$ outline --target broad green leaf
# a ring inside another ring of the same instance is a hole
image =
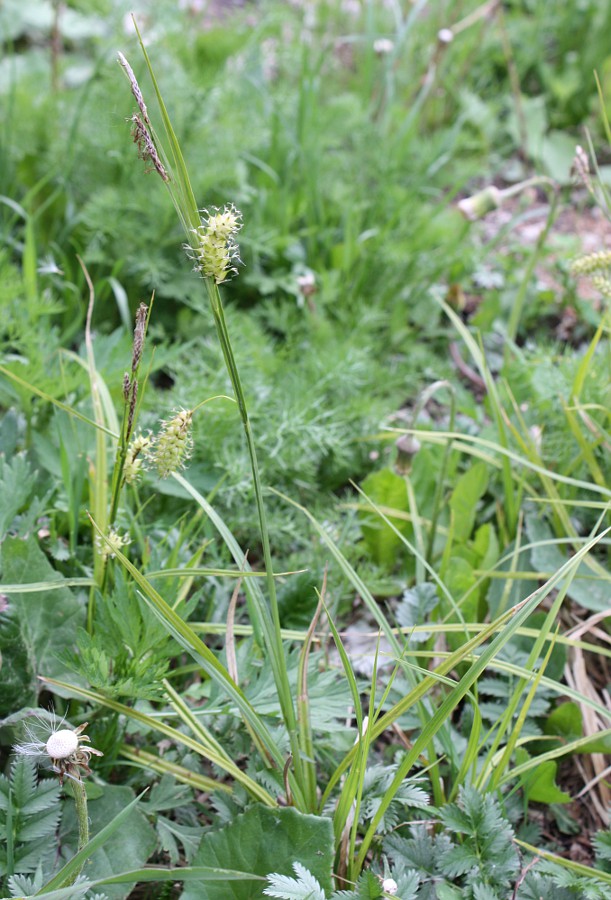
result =
[[[459,478],[450,498],[450,507],[454,516],[454,537],[456,541],[462,543],[468,540],[473,530],[478,503],[488,487],[488,467],[482,462],[477,462]]]
[[[479,601],[479,590],[472,590],[478,579],[472,567],[467,560],[457,556],[452,556],[448,563],[447,570],[443,573],[444,583],[456,602],[460,604],[460,608],[465,621],[470,622],[479,621],[478,611]],[[461,598],[468,594],[467,598],[461,602]],[[457,636],[459,643],[461,636]],[[445,605],[442,599],[442,607]]]
[[[479,561],[477,566],[483,570],[489,570],[494,567],[499,558],[499,547],[498,538],[494,528],[491,524],[487,523],[482,525],[476,530],[473,542],[473,547]]]
[[[57,659],[58,653],[72,646],[76,628],[84,622],[84,609],[68,588],[56,588],[61,579],[38,546],[35,538],[31,536],[24,540],[15,537],[7,538],[3,546],[2,582],[13,586],[22,583],[46,581],[53,584],[54,591],[50,594],[9,591],[0,606],[0,677],[3,687],[0,697],[0,714],[10,713],[18,705],[35,705],[38,694],[37,674],[61,678],[68,671]]]
[[[272,873],[290,876],[294,874],[293,863],[298,862],[308,870],[326,892],[331,892],[331,875],[334,852],[331,819],[302,814],[293,808],[269,809],[261,805],[256,805],[237,817],[226,827],[205,834],[193,862],[194,866],[202,865],[235,869],[264,877]],[[182,896],[182,900],[253,900],[264,897],[265,881],[236,882],[222,884],[204,883],[188,885]]]
[[[361,529],[364,543],[372,560],[385,569],[393,569],[402,545],[400,538],[383,520],[372,511],[360,512]],[[367,476],[362,485],[362,490],[377,505],[384,508],[390,518],[389,510],[395,509],[402,512],[408,512],[406,484],[402,478],[387,468]],[[406,533],[407,527],[406,521],[395,519],[394,524],[401,533]]]

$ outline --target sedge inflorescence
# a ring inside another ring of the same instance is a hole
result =
[[[180,410],[170,419],[163,422],[161,429],[153,444],[149,458],[161,478],[166,478],[174,472],[184,468],[185,461],[189,458],[193,445],[191,433],[192,418],[193,414],[191,410]]]
[[[218,285],[226,280],[230,275],[237,273],[234,263],[240,262],[239,255],[239,250],[234,238],[242,226],[241,213],[232,205],[226,207],[221,211],[217,210],[213,213],[203,210],[201,225],[193,231],[195,239],[189,249],[190,255],[194,258],[197,270],[205,277],[213,278]]]
[[[123,471],[123,476],[126,483],[131,484],[136,483],[142,472],[144,462],[150,451],[152,442],[152,438],[149,435],[137,434],[129,444]]]
[[[603,250],[584,255],[574,260],[571,266],[571,274],[576,277],[588,276],[593,286],[601,292],[604,297],[611,298],[611,250]]]
[[[106,541],[99,536],[95,539],[103,559],[106,560],[116,557],[117,552],[123,552],[124,548],[132,542],[128,534],[121,534],[111,526],[106,535]]]

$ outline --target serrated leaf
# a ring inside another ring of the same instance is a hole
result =
[[[58,807],[57,809],[50,809],[45,812],[39,812],[34,819],[31,819],[19,829],[19,839],[25,842],[29,842],[54,834],[59,823],[60,815],[60,811]]]
[[[474,883],[472,886],[474,900],[501,900],[501,896],[488,885],[481,883]]]
[[[156,819],[157,830],[163,849],[168,852],[172,863],[176,864],[179,860],[178,843],[182,845],[186,859],[191,860],[196,852],[201,840],[201,827],[184,825],[171,820],[162,815],[158,815]]]
[[[441,811],[441,819],[446,828],[452,831],[469,834],[472,830],[472,825],[468,815],[460,808],[455,804],[447,804]]]
[[[404,591],[401,601],[396,610],[396,618],[399,625],[405,628],[411,628],[416,625],[421,625],[429,620],[431,614],[439,603],[436,584],[427,582],[416,585]],[[429,638],[428,634],[419,632],[408,636],[410,641],[416,643],[424,642]]]
[[[31,815],[46,810],[51,803],[58,802],[60,794],[60,788],[57,779],[47,778],[39,781],[35,792],[21,808],[22,814]]]
[[[602,831],[594,836],[593,843],[596,851],[597,859],[611,861],[611,831]]]
[[[16,756],[11,766],[11,786],[13,794],[12,801],[15,806],[20,809],[24,807],[28,802],[36,794],[37,779],[36,768],[31,761],[24,756]]]
[[[180,784],[174,780],[171,776],[165,775],[151,789],[148,795],[147,801],[140,804],[141,808],[148,814],[153,812],[165,810],[174,809],[184,804],[188,803],[192,796],[191,789],[186,785]]]
[[[357,882],[356,893],[358,900],[377,900],[383,896],[383,892],[379,878],[369,871],[364,871],[359,877]]]
[[[440,861],[440,870],[451,879],[465,874],[478,867],[479,859],[469,844],[452,847],[448,852],[444,854]]]

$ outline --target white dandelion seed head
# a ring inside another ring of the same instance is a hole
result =
[[[59,777],[62,784],[64,777],[81,780],[81,773],[90,774],[89,762],[92,756],[103,756],[102,752],[90,746],[90,739],[84,732],[87,722],[73,729],[63,719],[58,722],[54,713],[47,713],[46,718],[42,715],[33,716],[31,721],[25,724],[25,734],[28,739],[13,746],[14,753],[32,758],[39,765],[50,767]]]
[[[55,732],[51,735],[46,743],[46,752],[51,759],[64,759],[74,753],[78,747],[79,739],[75,731],[67,729],[63,729]]]
[[[16,744],[13,749],[16,753],[43,761],[48,757],[47,748],[47,743],[54,734],[62,730],[62,726],[66,725],[65,717],[59,719],[53,711],[40,710],[37,714],[32,714],[24,724],[24,740]]]

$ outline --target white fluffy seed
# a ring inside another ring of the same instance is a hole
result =
[[[49,738],[46,744],[46,749],[47,753],[51,759],[65,759],[77,750],[78,744],[78,737],[75,732],[67,729],[63,729],[52,734]]]

